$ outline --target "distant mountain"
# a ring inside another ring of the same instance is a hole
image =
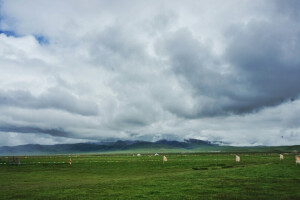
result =
[[[140,150],[144,152],[148,150],[158,150],[156,151],[169,149],[170,150],[180,149],[185,150],[189,150],[201,147],[209,147],[216,146],[208,142],[194,139],[190,139],[182,142],[178,141],[159,140],[155,142],[141,141],[122,141],[99,143],[86,143],[68,144],[46,145],[30,144],[26,145],[12,146],[6,146],[0,147],[0,155],[10,155],[49,154],[58,154],[81,153],[113,152],[120,151],[125,151],[132,152]]]
[[[182,141],[178,141],[160,140],[155,142],[141,141],[121,141],[121,140],[114,142],[85,143],[69,144],[45,145],[32,144],[16,146],[6,146],[0,147],[0,155],[34,155],[57,154],[68,154],[91,153],[165,153],[196,152],[273,152],[277,153],[282,152],[287,152],[300,151],[300,145],[292,146],[282,146],[274,147],[266,146],[246,147],[242,147],[222,146],[215,144],[210,143],[212,142],[193,139],[189,139]]]

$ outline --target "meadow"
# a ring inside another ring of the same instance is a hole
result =
[[[235,155],[231,153],[197,153],[176,154],[170,153],[166,154],[168,161],[163,163],[162,154],[156,156],[143,154],[139,157],[130,154],[70,155],[22,156],[19,164],[11,164],[13,157],[0,156],[0,199],[240,199],[300,199],[300,165],[296,166],[294,154],[285,154],[285,159],[280,162],[278,153],[239,153],[242,162],[235,162]],[[73,165],[68,165],[71,157]]]

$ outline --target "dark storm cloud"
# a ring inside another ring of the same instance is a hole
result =
[[[251,98],[253,103],[246,106],[246,110],[252,110],[266,106],[270,106],[278,104],[285,100],[297,97],[300,93],[300,81],[299,77],[300,71],[300,60],[298,55],[300,51],[300,32],[291,25],[280,22],[251,21],[245,26],[241,26],[233,36],[227,48],[226,55],[229,62],[233,65],[240,80],[239,81],[247,95]],[[237,93],[235,96],[243,100],[243,96]]]
[[[172,70],[179,78],[183,78],[183,81],[188,83],[192,87],[194,103],[193,108],[190,112],[183,111],[180,107],[173,107],[170,111],[180,116],[191,118],[195,118],[220,115],[224,115],[232,113],[243,113],[243,106],[250,103],[249,96],[241,91],[239,87],[237,78],[234,73],[230,71],[224,73],[222,67],[223,63],[222,58],[214,55],[210,49],[209,45],[203,43],[196,39],[190,31],[185,28],[174,33],[163,42],[158,45],[160,50],[168,57]],[[240,98],[238,97],[234,97],[235,93],[246,96]]]
[[[97,105],[90,101],[86,101],[76,97],[66,91],[56,88],[53,88],[44,93],[43,93],[38,96],[33,96],[30,92],[22,90],[10,90],[6,91],[0,90],[0,106],[11,106],[36,109],[55,109],[62,110],[76,114],[84,115],[88,116],[97,115],[98,111]]]
[[[35,127],[17,126],[8,126],[3,125],[1,126],[0,127],[0,131],[3,132],[7,132],[24,133],[39,133],[48,134],[54,136],[66,137],[70,136],[70,134],[62,129],[46,129]]]
[[[281,1],[282,0],[277,0],[275,1],[270,1],[273,3],[274,7],[274,12],[278,15],[282,15],[290,17],[291,20],[299,20],[300,18],[300,1],[296,0],[291,0],[287,2]]]
[[[218,84],[221,83],[215,81],[218,77],[221,82],[225,80],[215,71],[210,69],[210,67],[213,67],[215,62],[214,58],[208,48],[196,39],[195,39],[190,31],[186,29],[181,30],[177,31],[169,36],[158,42],[158,52],[168,57],[171,67],[174,73],[179,77],[184,77],[186,82],[190,83],[195,90],[194,97],[201,93],[202,95],[207,96],[214,96],[216,92],[217,94],[219,89]],[[197,102],[194,106],[195,112],[187,113],[180,113],[180,107],[174,106],[170,111],[180,116],[189,117],[196,117],[205,113],[207,115],[212,114],[216,111],[209,111],[206,109],[202,108],[201,102]]]
[[[300,93],[300,60],[298,55],[300,52],[300,33],[295,20],[288,23],[280,18],[276,21],[271,22],[262,20],[260,21],[253,20],[245,25],[237,25],[226,31],[227,46],[224,55],[220,56],[216,56],[212,54],[209,46],[195,38],[191,32],[187,30],[181,30],[174,33],[165,39],[162,46],[163,52],[168,58],[173,71],[179,77],[183,77],[185,81],[189,83],[194,90],[194,97],[197,101],[194,106],[194,111],[189,113],[180,113],[176,110],[170,110],[180,116],[195,118],[209,116],[246,113],[256,111],[265,107],[277,105],[287,100],[297,98]],[[221,65],[228,65],[228,69],[222,69]]]

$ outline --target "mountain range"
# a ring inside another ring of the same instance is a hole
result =
[[[121,141],[121,140],[113,142],[86,143],[68,144],[44,145],[35,144],[31,144],[15,146],[4,146],[0,147],[0,155],[34,155],[57,154],[101,153],[159,153],[200,152],[246,152],[250,151],[255,152],[259,152],[263,151],[268,152],[291,152],[296,150],[299,151],[300,149],[300,145],[292,146],[266,147],[267,146],[245,147],[241,147],[223,146],[210,143],[212,142],[193,139],[190,139],[182,141],[176,141],[160,140],[155,142],[143,141]]]

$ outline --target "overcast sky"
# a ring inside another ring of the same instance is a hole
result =
[[[70,143],[121,139],[155,141],[161,139],[172,139],[181,140],[189,138],[223,142],[233,145],[285,145],[300,144],[300,1],[296,0],[283,1],[279,0],[248,0],[164,1],[118,0],[110,1],[88,0],[0,0],[0,145],[16,145],[32,143],[43,144]]]

